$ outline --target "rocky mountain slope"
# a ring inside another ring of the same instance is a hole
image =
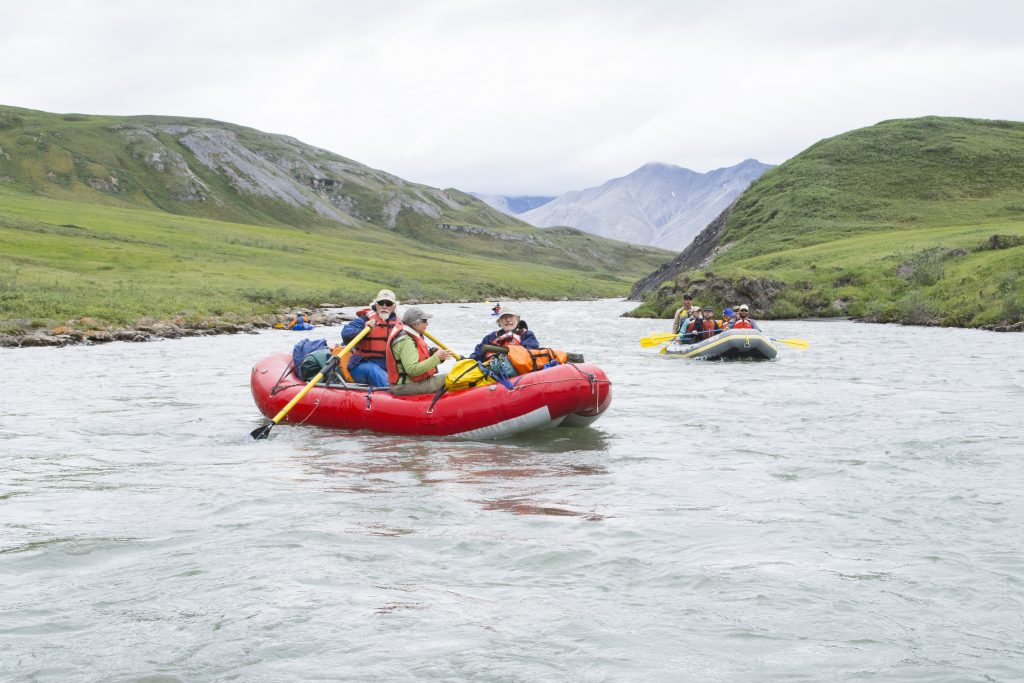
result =
[[[715,170],[702,174],[681,167],[658,163],[649,163],[624,177],[611,180],[598,187],[567,193],[537,208],[517,215],[521,219],[537,226],[567,225],[613,239],[677,250],[689,244],[697,234],[757,178],[772,166],[749,159],[735,166]]]
[[[466,194],[419,185],[284,135],[276,135],[218,121],[151,116],[119,117],[54,114],[0,106],[0,186],[42,196],[141,208],[153,208],[172,213],[263,224],[314,225],[374,225],[397,230],[415,224],[460,223],[487,226],[510,226],[519,223]]]
[[[482,300],[488,298],[581,298],[625,295],[631,282],[669,257],[670,252],[608,240],[567,227],[539,229],[495,210],[467,193],[417,184],[286,136],[209,120],[151,116],[125,117],[55,114],[0,106],[0,329],[17,335],[28,329],[86,319],[114,326],[131,326],[141,319],[212,318],[238,323],[282,308],[327,302],[363,304],[386,283],[405,301]]]

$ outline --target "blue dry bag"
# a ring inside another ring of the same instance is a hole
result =
[[[305,338],[294,345],[292,354],[294,367],[297,369],[301,366],[302,362],[308,354],[316,350],[329,348],[325,339],[320,339],[312,340]]]

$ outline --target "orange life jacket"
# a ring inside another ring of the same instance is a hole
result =
[[[753,325],[749,319],[739,318],[735,323],[731,329],[753,329]]]
[[[352,354],[366,358],[375,358],[384,359],[387,353],[388,341],[393,331],[402,328],[402,324],[396,317],[385,321],[373,309],[362,309],[355,314],[360,317],[365,317],[367,321],[372,319],[378,322],[370,331],[352,350]]]
[[[403,384],[409,382],[420,382],[437,373],[437,367],[432,368],[420,375],[411,377],[406,373],[404,367],[400,369],[393,350],[393,345],[403,333],[414,340],[419,357],[418,361],[423,361],[430,357],[429,347],[423,337],[411,330],[400,327],[393,330],[387,341],[386,350],[386,359],[389,384]]]

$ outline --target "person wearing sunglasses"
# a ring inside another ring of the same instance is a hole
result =
[[[443,362],[455,355],[448,349],[433,349],[428,346],[424,335],[432,315],[417,307],[411,307],[403,314],[401,327],[393,331],[388,346],[387,360],[388,376],[391,392],[399,396],[435,393],[444,386],[446,374],[439,374],[437,368]]]
[[[387,371],[386,354],[388,340],[394,330],[401,327],[397,313],[398,302],[393,291],[382,288],[368,308],[357,311],[355,318],[344,326],[341,334],[343,343],[347,344],[366,327],[371,328],[370,332],[352,349],[348,369],[353,379],[357,382],[378,387],[389,387]]]
[[[751,329],[760,330],[760,328],[754,319],[749,318],[749,306],[746,304],[741,304],[736,311],[738,316],[733,325],[733,329]]]

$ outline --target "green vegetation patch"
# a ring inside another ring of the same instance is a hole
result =
[[[687,272],[649,296],[637,313],[671,315],[684,292],[693,289],[717,306],[736,303],[731,297],[747,293],[761,317],[853,316],[875,321],[979,327],[1016,325],[1024,320],[1021,284],[1024,279],[1024,123],[953,118],[926,117],[918,119],[888,121],[822,141],[761,176],[738,200],[726,220],[715,257],[708,268],[713,274]],[[743,289],[742,282],[773,280],[782,285],[769,295]]]
[[[599,251],[609,267],[605,271],[570,262],[563,252],[556,258],[538,253],[557,251],[482,238],[458,240],[449,248],[430,246],[391,231],[339,227],[329,231],[232,223],[153,212],[0,193],[0,322],[21,321],[21,327],[51,325],[87,317],[106,325],[125,326],[144,318],[216,316],[239,321],[286,306],[314,306],[326,300],[350,305],[367,302],[383,284],[391,286],[405,300],[481,300],[489,298],[587,298],[623,295],[636,277],[657,265],[667,254],[658,250],[639,250],[605,240],[621,252],[604,252],[587,238],[553,237],[577,241],[561,245],[562,250]],[[501,246],[490,256],[468,254],[475,240]]]

